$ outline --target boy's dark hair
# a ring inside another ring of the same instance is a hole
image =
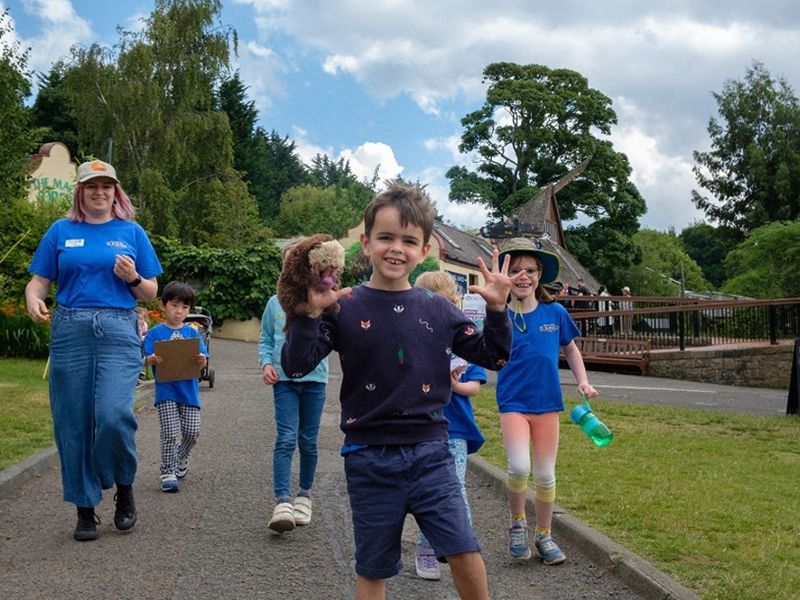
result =
[[[423,243],[428,244],[432,233],[435,213],[432,201],[427,193],[419,185],[409,185],[397,180],[389,181],[386,191],[375,196],[365,210],[364,219],[365,235],[369,237],[378,211],[386,207],[393,207],[398,210],[402,227],[410,225],[422,227],[423,233]]]
[[[162,303],[165,304],[172,300],[177,300],[192,307],[194,304],[196,293],[192,287],[185,283],[178,281],[170,281],[163,289],[160,298]]]

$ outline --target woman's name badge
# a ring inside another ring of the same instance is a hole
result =
[[[82,247],[84,246],[84,239],[67,239],[69,240],[65,240],[65,247],[67,248]]]

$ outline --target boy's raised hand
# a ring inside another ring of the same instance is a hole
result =
[[[337,290],[332,289],[328,289],[324,291],[320,291],[314,287],[308,287],[308,303],[311,307],[308,317],[316,318],[321,315],[324,309],[336,303],[341,298],[350,294],[352,290],[349,287]]]
[[[508,296],[513,283],[520,278],[523,272],[518,273],[512,277],[507,276],[510,262],[510,256],[506,256],[501,268],[499,264],[499,250],[495,248],[492,255],[492,271],[487,268],[482,258],[478,256],[478,266],[486,283],[482,286],[476,285],[469,286],[469,291],[477,293],[483,297],[489,310],[500,311],[505,310]]]

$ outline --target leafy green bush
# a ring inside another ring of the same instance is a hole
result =
[[[34,358],[46,358],[49,352],[48,347],[50,330],[49,323],[36,323],[31,320],[22,307],[15,304],[9,303],[0,312],[0,356],[7,357]]]
[[[164,270],[159,279],[160,287],[173,280],[183,281],[193,286],[198,292],[196,304],[210,311],[215,323],[220,323],[225,319],[247,320],[253,317],[260,317],[266,302],[275,292],[282,260],[281,251],[272,243],[254,244],[231,249],[200,247],[180,243],[158,236],[153,236],[152,241]]]

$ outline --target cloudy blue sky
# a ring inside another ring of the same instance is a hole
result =
[[[260,112],[261,126],[292,138],[306,161],[319,152],[348,159],[356,174],[368,177],[379,163],[381,178],[398,175],[426,183],[440,210],[455,225],[482,226],[486,214],[480,207],[449,204],[445,171],[454,164],[469,164],[470,158],[457,153],[462,117],[480,106],[486,95],[480,73],[488,63],[504,61],[573,69],[587,77],[590,85],[610,97],[619,120],[610,137],[616,149],[627,154],[633,169],[632,178],[647,201],[648,213],[640,220],[644,226],[660,230],[680,229],[702,217],[689,200],[694,183],[692,151],[708,149],[707,122],[717,111],[711,92],[720,91],[727,79],[742,79],[752,60],[761,60],[773,75],[785,77],[798,95],[800,88],[800,12],[791,0],[675,0],[670,2],[623,0],[593,1],[479,0],[225,0],[221,22],[238,30],[239,42],[238,67]],[[150,0],[0,0],[0,9],[8,8],[18,39],[31,49],[30,68],[46,72],[53,61],[67,55],[71,44],[112,46],[118,39],[116,28],[137,29],[154,6]]]

